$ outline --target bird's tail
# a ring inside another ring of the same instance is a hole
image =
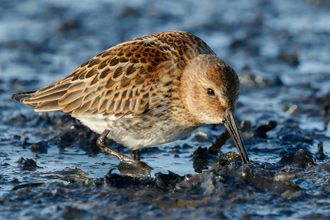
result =
[[[30,92],[25,92],[14,94],[11,96],[11,100],[12,99],[18,102],[19,102],[35,107],[37,106],[37,103],[28,103],[30,104],[24,103],[24,100],[31,98],[35,93],[37,91],[28,91]]]

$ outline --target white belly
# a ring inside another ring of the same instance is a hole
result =
[[[115,120],[107,120],[104,118],[98,118],[78,118],[81,122],[95,132],[100,134],[106,129],[110,131],[107,137],[114,140],[116,142],[132,149],[138,149],[166,143],[174,141],[185,137],[189,135],[197,127],[190,128],[186,128],[180,127],[172,123],[168,122],[168,120],[163,120],[153,121],[151,124],[150,121],[142,121],[138,119],[133,118],[127,119],[123,118]]]

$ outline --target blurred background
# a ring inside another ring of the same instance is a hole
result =
[[[169,30],[180,30],[192,33],[200,37],[222,58],[235,69],[241,80],[241,93],[236,112],[242,131],[243,138],[251,160],[257,163],[267,163],[276,164],[283,155],[302,149],[316,155],[321,142],[324,149],[324,154],[329,155],[330,151],[329,105],[330,98],[330,0],[289,0],[285,1],[257,0],[206,0],[202,1],[184,0],[153,1],[149,0],[84,0],[80,1],[52,0],[0,0],[0,180],[1,210],[6,210],[7,217],[12,215],[13,207],[21,199],[10,190],[19,183],[51,182],[45,173],[76,167],[86,172],[86,176],[93,178],[101,178],[118,163],[117,159],[99,152],[95,148],[94,143],[96,136],[70,117],[57,114],[36,114],[31,108],[10,100],[11,94],[23,91],[36,90],[68,75],[77,67],[85,61],[106,49],[126,40],[142,35]],[[195,132],[190,138],[167,145],[162,148],[152,148],[142,153],[143,160],[156,169],[151,174],[170,170],[180,175],[199,173],[213,165],[210,161],[197,166],[192,153],[199,147],[209,147],[224,130],[223,126],[204,126]],[[241,216],[252,216],[263,217],[268,216],[307,217],[314,213],[321,218],[329,217],[329,210],[317,202],[320,195],[324,199],[329,199],[329,191],[319,188],[327,182],[329,175],[325,170],[317,171],[312,175],[305,169],[300,177],[291,181],[304,189],[316,206],[302,199],[301,203],[295,203],[288,212],[263,197],[258,198],[261,204],[244,209],[244,212],[233,212],[225,208],[220,217],[237,218]],[[60,212],[53,207],[47,210],[34,204],[33,198],[27,206],[33,208],[29,211],[19,209],[14,216],[35,216],[42,210],[42,217],[55,216]],[[19,161],[21,157],[33,159],[41,169],[25,170]],[[199,208],[197,204],[177,213],[194,217]],[[232,142],[228,141],[221,150],[224,153],[236,150]],[[263,204],[268,204],[264,211],[256,211]],[[231,205],[232,210],[242,209],[241,205]],[[202,216],[208,216],[209,209],[202,209]],[[135,212],[143,217],[143,208]],[[123,216],[122,209],[118,207],[118,216]],[[272,168],[278,173],[282,170],[276,166]],[[73,200],[71,206],[77,207],[77,200]],[[327,155],[322,162],[330,162]],[[260,126],[266,126],[266,130],[260,130]],[[6,202],[6,198],[11,198],[13,202]],[[272,126],[267,130],[269,123],[277,127]],[[324,181],[317,182],[316,177]],[[306,209],[313,210],[305,213]],[[91,202],[86,198],[86,203]]]

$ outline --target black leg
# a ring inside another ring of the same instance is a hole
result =
[[[108,145],[106,142],[106,138],[110,131],[109,130],[105,130],[97,140],[97,146],[105,152],[116,157],[120,160],[136,167],[146,169],[144,168],[151,169],[146,163],[139,161],[140,157],[139,150],[133,150],[132,153],[133,159],[119,152],[108,146]]]
[[[97,140],[97,146],[103,150],[105,152],[109,154],[114,156],[123,161],[132,161],[132,159],[121,153],[108,146],[105,139],[110,131],[109,130],[105,130]]]
[[[137,161],[140,161],[140,153],[139,149],[135,150],[132,150],[131,153],[132,158]]]

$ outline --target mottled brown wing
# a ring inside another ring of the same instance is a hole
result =
[[[169,72],[180,74],[189,60],[197,54],[215,54],[205,42],[196,36],[185,32],[177,31],[168,31],[135,38],[120,44],[101,53],[83,64],[67,77],[41,89],[35,92],[23,93],[14,95],[13,99],[17,100],[25,104],[35,107],[35,111],[58,111],[72,114],[74,117],[92,115],[109,115],[119,117],[125,114],[137,115],[147,111],[153,103],[157,94],[157,88],[160,78],[170,80]]]
[[[35,111],[57,111],[71,114],[75,117],[79,116],[96,115],[106,115],[118,117],[127,114],[137,115],[147,111],[152,103],[152,98],[156,96],[158,80],[160,76],[174,66],[170,49],[167,45],[161,45],[159,41],[151,37],[150,38],[125,42],[103,52],[83,64],[67,77],[39,90],[34,93],[29,93],[29,97],[25,98],[21,102],[35,107]]]

